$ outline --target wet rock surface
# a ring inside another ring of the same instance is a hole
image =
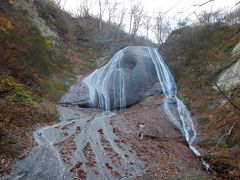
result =
[[[18,162],[14,167],[8,179],[42,179],[46,180],[55,179],[134,179],[171,179],[197,177],[204,179],[210,178],[201,168],[201,164],[191,151],[187,146],[184,139],[178,129],[166,119],[162,106],[162,97],[158,96],[151,96],[143,101],[139,104],[120,112],[104,113],[100,110],[94,109],[80,108],[76,106],[65,107],[59,106],[59,116],[62,121],[52,126],[48,126],[40,129],[35,132],[34,137],[38,145],[32,149],[27,158]],[[143,140],[140,140],[137,136],[140,121],[146,123],[146,132]]]
[[[18,162],[14,167],[12,173],[5,179],[41,179],[48,180],[53,179],[57,180],[68,179],[118,179],[121,177],[133,178],[145,174],[146,166],[144,162],[137,158],[136,153],[126,143],[122,142],[118,144],[120,140],[110,124],[110,117],[115,115],[111,113],[105,114],[99,110],[85,109],[81,113],[81,108],[72,108],[62,107],[60,113],[60,117],[63,121],[52,126],[47,126],[36,131],[34,135],[38,146],[32,149],[27,158]],[[63,120],[63,117],[67,117],[68,119]]]
[[[90,107],[90,101],[89,92],[88,88],[86,84],[82,83],[83,78],[79,77],[78,78],[77,83],[71,87],[69,91],[62,97],[59,103],[62,106],[68,106],[72,105],[73,106],[86,107]]]
[[[148,96],[162,93],[161,87],[158,78],[157,72],[153,61],[149,51],[149,47],[139,46],[131,46],[123,49],[117,52],[107,64],[101,68],[96,70],[84,79],[81,87],[85,87],[87,85],[91,102],[94,106],[102,109],[107,110],[119,109],[125,107],[129,107],[141,101]],[[86,97],[86,88],[82,88],[80,95]],[[82,102],[80,106],[83,106]]]

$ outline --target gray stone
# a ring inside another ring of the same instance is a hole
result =
[[[240,85],[240,60],[239,60],[236,62],[231,66],[227,69],[222,72],[219,76],[217,80],[217,85],[223,90],[230,90]],[[217,89],[215,86],[214,89]]]
[[[240,41],[234,48],[232,52],[233,57],[234,55],[238,55],[240,52]]]
[[[82,78],[80,77],[78,77],[77,83],[71,87],[69,91],[62,97],[59,103],[60,104],[64,106],[64,105],[69,106],[69,105],[76,106],[76,105],[82,107],[90,107],[90,100],[88,88],[83,82],[82,84]]]
[[[97,107],[104,109],[120,109],[123,103],[125,108],[133,105],[141,101],[147,97],[153,95],[162,93],[154,63],[153,62],[149,54],[148,47],[138,46],[131,46],[124,49],[120,51],[102,68],[97,70],[86,78],[84,81],[87,85],[89,89],[89,92],[92,92],[91,97],[93,104]],[[86,96],[83,92],[82,95]]]
[[[76,85],[71,88],[70,93],[68,93],[61,99],[60,104],[66,104],[77,105],[81,107],[88,107],[91,105],[104,109],[102,105],[101,99],[103,95],[101,93],[108,95],[110,105],[110,109],[120,109],[120,102],[124,98],[125,103],[125,107],[128,107],[138,103],[147,97],[162,93],[161,87],[158,78],[154,63],[153,63],[151,58],[146,47],[136,46],[138,47],[128,47],[120,51],[121,55],[113,57],[107,64],[90,75],[83,81],[80,78]],[[123,85],[119,81],[119,72],[121,71],[122,80],[124,81],[124,86],[125,96],[121,98],[121,92],[119,92],[123,90]],[[92,97],[92,100],[94,96],[94,105],[90,100],[90,93],[91,89],[94,94]]]
[[[51,41],[53,45],[58,45],[57,41],[58,41],[59,38],[56,32],[53,31],[47,24],[44,19],[40,17],[34,7],[34,0],[27,0],[29,1],[23,0],[18,0],[20,1],[16,1],[16,2],[14,5],[18,8],[20,8],[26,11],[27,13],[27,15],[30,21],[38,28],[40,32],[43,37],[48,37]],[[45,1],[44,3],[46,3]],[[52,1],[51,3],[53,3]]]

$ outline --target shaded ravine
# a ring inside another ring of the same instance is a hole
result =
[[[114,130],[110,124],[110,117],[114,114],[108,113],[98,112],[92,117],[71,107],[58,107],[60,110],[60,117],[67,117],[72,120],[65,119],[65,120],[54,125],[45,127],[38,130],[34,133],[34,138],[38,145],[32,149],[27,158],[16,163],[9,177],[5,179],[44,180],[58,180],[79,178],[88,179],[109,179],[132,178],[143,175],[145,173],[146,167],[145,163],[137,158],[134,152],[127,144],[123,143],[114,132]]]

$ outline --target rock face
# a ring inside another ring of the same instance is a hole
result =
[[[218,78],[217,81],[218,86],[223,90],[230,90],[239,85],[240,85],[240,60],[239,60],[236,62],[231,66],[227,69],[222,72]]]
[[[236,55],[240,53],[240,41],[234,48],[232,52],[232,55]]]
[[[52,3],[51,1],[44,1],[44,2],[39,0],[33,1],[35,0],[29,0],[25,1],[21,0],[22,1],[16,1],[15,6],[24,10],[25,11],[26,11],[28,17],[33,24],[39,29],[42,36],[50,38],[50,39],[54,45],[55,44],[57,43],[57,39],[59,39],[58,35],[47,25],[44,19],[40,17],[35,9],[34,4],[35,2],[39,7],[41,4]]]
[[[221,73],[218,78],[217,81],[217,85],[223,90],[230,90],[234,88],[239,85],[240,85],[240,59],[234,63],[228,68],[222,72]],[[232,56],[238,55],[240,52],[240,41],[234,48],[232,52]],[[217,89],[216,87],[215,89]]]
[[[128,47],[115,54],[113,58],[104,66],[102,68],[98,69],[84,79],[79,78],[78,82],[73,86],[71,88],[69,92],[62,97],[60,104],[66,104],[77,105],[81,107],[94,107],[99,108],[105,110],[109,110],[122,108],[131,106],[138,103],[147,97],[161,93],[161,88],[158,78],[156,70],[151,58],[148,52],[147,47]]]
[[[78,77],[77,83],[71,87],[69,91],[62,97],[59,103],[59,104],[68,106],[69,105],[84,107],[90,107],[90,100],[88,88],[86,85],[87,84],[82,83],[82,80],[84,80],[80,77]]]
[[[139,47],[128,47],[123,49],[116,53],[112,59],[103,67],[97,70],[84,79],[83,83],[87,85],[91,101],[91,104],[102,109],[107,110],[122,108],[131,106],[139,102],[148,96],[161,93],[161,90],[156,70],[154,64],[150,55],[147,47],[137,46]]]

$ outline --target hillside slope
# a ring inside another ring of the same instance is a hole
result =
[[[75,74],[86,73],[95,66],[95,62],[89,62],[80,60],[83,53],[77,51],[76,32],[83,33],[80,27],[74,18],[60,10],[53,4],[48,1],[0,1],[0,52],[1,56],[0,63],[0,160],[0,172],[6,171],[15,158],[16,159],[24,155],[26,150],[33,144],[32,135],[32,131],[43,124],[56,121],[57,117],[55,104],[67,89],[75,80]],[[96,59],[96,53],[92,50],[89,54],[89,59]],[[51,16],[53,22],[49,25],[50,22],[45,15]]]
[[[148,40],[138,37],[129,42],[127,33],[117,28],[115,24],[111,24],[103,22],[101,32],[98,31],[98,23],[97,19],[89,16],[75,18],[55,5],[51,0],[6,0],[0,2],[0,53],[1,57],[0,62],[0,160],[0,173],[4,173],[9,171],[11,166],[16,159],[24,157],[26,153],[34,143],[32,136],[32,132],[44,124],[51,124],[57,120],[56,104],[60,98],[75,81],[77,75],[83,75],[94,69],[98,66],[105,63],[108,57],[124,46],[128,45],[153,44]]]
[[[184,27],[173,32],[168,39],[161,50],[170,66],[175,76],[179,89],[179,94],[189,107],[193,114],[199,135],[198,140],[198,144],[206,159],[211,165],[219,177],[226,179],[238,179],[240,176],[239,172],[240,156],[240,130],[239,121],[240,113],[238,109],[240,106],[239,89],[239,85],[225,91],[220,85],[224,94],[236,107],[234,107],[214,86],[217,82],[221,74],[239,59],[239,54],[232,56],[232,51],[239,40],[239,34],[236,34],[237,30],[237,26],[219,22],[214,24],[191,27]],[[229,132],[224,138],[220,141],[221,137]],[[238,79],[239,77],[234,77]]]

